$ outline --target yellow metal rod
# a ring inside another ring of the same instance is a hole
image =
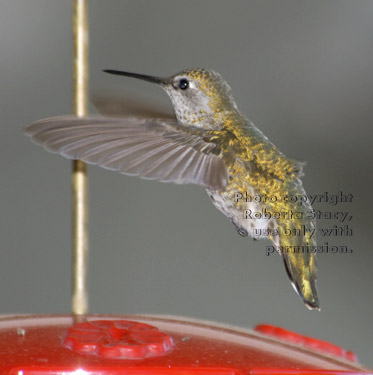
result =
[[[88,260],[88,234],[87,225],[88,218],[87,195],[87,175],[86,164],[81,161],[75,160],[73,164],[72,185],[73,183],[73,196],[72,200],[73,208],[73,274],[72,297],[72,313],[77,315],[86,314],[88,310],[87,276]],[[73,73],[74,89],[74,113],[78,116],[85,116],[88,111],[88,5],[88,0],[73,0],[74,4],[73,29],[74,47],[74,69]]]

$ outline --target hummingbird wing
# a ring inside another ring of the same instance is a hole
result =
[[[213,190],[225,190],[228,178],[228,172],[223,160],[218,155],[220,151],[217,145],[204,140],[204,131],[193,127],[188,128],[180,125],[176,120],[153,119],[130,117],[126,118],[97,116],[79,117],[68,115],[50,118],[38,121],[27,126],[23,131],[36,143],[40,144],[48,151],[60,154],[69,159],[81,160],[90,164],[95,164],[107,169],[117,171],[124,174],[138,176],[143,178],[181,184],[194,183]]]

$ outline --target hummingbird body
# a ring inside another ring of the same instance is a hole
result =
[[[66,157],[78,159],[125,173],[167,182],[194,183],[204,186],[215,207],[230,219],[240,235],[256,238],[269,237],[284,260],[286,270],[293,286],[309,309],[319,309],[316,287],[316,261],[314,249],[316,244],[312,234],[315,228],[315,222],[307,217],[306,212],[311,208],[309,204],[299,206],[283,198],[305,194],[301,181],[302,165],[281,153],[237,107],[229,86],[217,72],[205,69],[189,69],[168,78],[159,78],[131,73],[108,70],[109,73],[137,78],[158,84],[167,92],[173,104],[177,122],[152,121],[129,118],[120,120],[111,118],[88,118],[58,117],[37,122],[28,126],[25,131],[36,141],[49,150],[60,153]],[[297,217],[290,217],[287,213],[302,210]],[[247,215],[247,212],[256,213],[261,212],[267,215]],[[245,200],[236,198],[244,195],[250,198]]]

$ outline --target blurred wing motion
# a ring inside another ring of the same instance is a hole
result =
[[[108,94],[95,95],[91,97],[91,101],[98,113],[104,116],[133,117],[156,119],[176,120],[172,107],[170,108],[166,107],[166,105],[159,102],[155,102],[155,97],[150,101],[145,102],[144,98],[136,98],[132,92],[124,96],[122,92],[120,96],[108,93]]]
[[[46,150],[60,154],[66,158],[81,160],[90,164],[95,164],[107,169],[117,171],[121,173],[164,182],[173,182],[179,184],[191,183],[200,185],[213,190],[224,190],[226,186],[228,177],[227,169],[222,159],[216,155],[220,153],[219,147],[215,144],[204,140],[204,131],[196,128],[180,126],[176,120],[90,116],[81,118],[70,115],[50,118],[38,121],[27,126],[24,131],[34,142],[43,146]]]

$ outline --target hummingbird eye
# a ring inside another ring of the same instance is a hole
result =
[[[187,79],[183,78],[181,80],[180,78],[179,84],[179,88],[182,90],[186,90],[189,86],[189,81]]]

